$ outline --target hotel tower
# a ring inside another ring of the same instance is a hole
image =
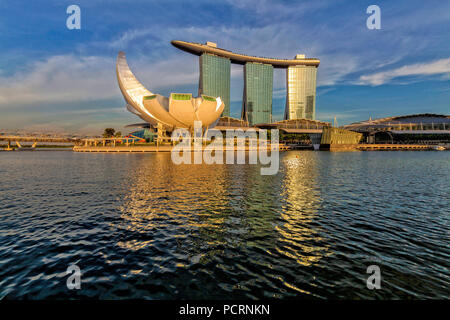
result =
[[[281,59],[257,57],[240,54],[219,48],[212,42],[201,44],[174,40],[171,44],[180,49],[199,56],[199,67],[200,71],[199,86],[199,94],[220,97],[225,104],[222,116],[230,116],[230,73],[231,63],[239,64],[244,66],[244,87],[241,117],[251,125],[272,122],[273,74],[273,68],[279,68],[286,69],[286,103],[284,115],[284,120],[301,119],[315,120],[316,83],[317,69],[321,61],[314,58],[307,58],[303,55],[297,54],[294,59]]]

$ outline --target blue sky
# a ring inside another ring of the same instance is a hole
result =
[[[173,47],[169,42],[174,39],[198,42],[214,41],[223,48],[237,52],[268,57],[291,58],[299,52],[319,59],[316,118],[328,122],[336,115],[339,125],[367,119],[395,115],[418,113],[450,113],[450,1],[429,0],[385,1],[370,0],[258,1],[254,0],[194,1],[95,1],[12,1],[0,0],[0,130],[22,129],[74,133],[97,134],[109,126],[125,131],[123,125],[142,121],[126,110],[115,77],[115,61],[118,51],[123,50],[134,73],[151,91],[167,95],[171,92],[190,92],[198,94],[198,58]],[[232,115],[238,117],[240,113],[243,85],[242,66],[232,66],[231,104]],[[285,71],[275,69],[273,111],[275,119],[281,119],[285,102]],[[73,3],[81,7],[81,30],[68,30],[66,26],[66,8]],[[369,30],[366,26],[366,7],[376,3],[381,9],[381,30]]]

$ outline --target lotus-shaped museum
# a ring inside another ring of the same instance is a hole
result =
[[[186,128],[190,129],[194,127],[194,121],[201,121],[204,128],[213,126],[219,118],[224,109],[224,104],[220,97],[214,97],[203,95],[193,99],[192,94],[180,93],[173,93],[168,97],[153,93],[146,89],[136,78],[128,66],[124,52],[119,52],[117,60],[116,69],[119,86],[127,104],[127,109],[131,112],[137,115],[152,126],[155,127],[161,124],[166,131],[172,131],[176,128]]]

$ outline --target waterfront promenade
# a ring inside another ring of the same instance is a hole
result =
[[[170,152],[174,146],[168,145],[161,145],[157,146],[153,145],[133,145],[125,146],[127,145],[115,146],[75,146],[72,151],[79,152],[96,152],[119,153],[128,153],[133,152],[137,153],[154,152]],[[429,145],[407,144],[360,144],[358,145],[353,145],[347,148],[333,148],[329,151],[394,151],[417,150],[433,150],[433,146]],[[246,146],[241,148],[236,146],[232,149],[235,151],[246,150],[244,151],[257,150],[260,148],[258,147],[253,148]],[[278,150],[283,151],[293,149],[291,146],[280,144]],[[272,150],[276,150],[275,146],[271,147],[269,143],[268,147]],[[223,151],[232,150],[224,146]],[[201,151],[205,150],[205,146],[203,146]],[[195,151],[193,146],[190,151]]]
[[[96,152],[119,153],[128,153],[132,152],[136,153],[155,152],[168,152],[172,151],[173,147],[172,145],[133,145],[125,146],[127,145],[105,146],[100,145],[96,146],[75,146],[72,151],[79,152]],[[224,146],[222,150],[225,152],[229,150],[238,151],[242,151],[259,150],[259,146],[252,147],[250,146],[239,147],[237,146],[231,147]],[[283,151],[291,149],[290,147],[283,144],[277,146],[268,144],[266,149]],[[202,151],[209,148],[206,146],[202,146]],[[191,150],[192,152],[196,151],[192,145]]]
[[[360,144],[355,147],[359,150],[365,151],[384,150],[432,150],[434,146],[430,145],[410,144]]]

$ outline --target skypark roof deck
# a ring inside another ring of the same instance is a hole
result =
[[[314,58],[286,59],[282,59],[259,57],[245,55],[232,52],[224,49],[218,48],[211,43],[205,44],[193,43],[184,41],[174,40],[171,41],[172,45],[182,50],[199,56],[205,53],[216,55],[222,57],[229,58],[232,63],[244,65],[248,62],[252,62],[272,65],[275,68],[287,68],[291,66],[301,65],[318,67],[321,60]]]

